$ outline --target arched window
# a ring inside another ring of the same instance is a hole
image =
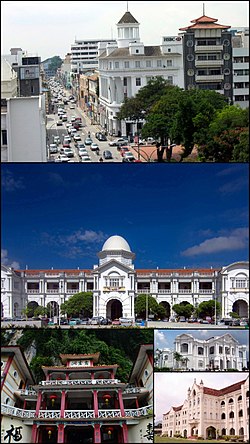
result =
[[[196,396],[196,392],[197,391],[193,390],[193,396]]]
[[[238,397],[238,401],[241,401],[242,400],[242,396],[241,395]]]
[[[234,402],[234,401],[231,397],[228,402],[229,404]]]
[[[224,427],[221,432],[222,435],[226,435],[226,429]]]
[[[221,404],[221,406],[225,405],[225,401],[222,401]]]
[[[246,397],[249,397],[249,389],[246,393]]]
[[[204,350],[203,347],[198,347],[198,355],[203,355],[204,354]]]
[[[242,408],[239,412],[239,417],[243,417],[243,411]]]
[[[231,435],[235,435],[235,429],[231,428],[229,434]]]
[[[181,352],[186,353],[188,352],[188,344],[187,343],[183,343],[182,345],[181,343]]]
[[[7,406],[10,402],[10,398],[8,396],[5,401],[5,403]]]
[[[209,352],[210,354],[214,354],[214,346],[213,346],[209,348]]]
[[[239,435],[242,436],[244,435],[244,429],[242,426],[239,430]]]
[[[221,418],[222,419],[226,419],[226,417],[225,413],[222,413]]]
[[[229,415],[229,418],[234,418],[234,412],[232,410]]]

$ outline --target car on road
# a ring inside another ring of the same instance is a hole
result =
[[[73,141],[79,142],[77,141],[81,141],[81,136],[78,134],[74,134],[73,139],[75,140]]]
[[[100,325],[102,320],[105,318],[102,316],[94,316],[96,317],[92,317],[89,322],[91,326],[92,325]]]
[[[76,141],[75,146],[78,150],[81,148],[85,148],[85,146],[83,142],[77,142]]]
[[[126,152],[130,151],[130,147],[128,146],[123,146],[122,148],[121,146],[120,153],[123,158],[125,153]]]
[[[120,324],[122,326],[133,326],[134,324],[134,319],[132,318],[121,318],[123,317],[119,318]]]
[[[57,126],[63,126],[63,122],[60,120],[59,119],[56,123]]]
[[[70,120],[72,121],[70,122],[75,122],[76,120],[76,116],[72,116]]]
[[[69,136],[64,136],[64,141],[66,142],[67,140],[70,144],[71,140],[71,137]]]
[[[123,158],[126,161],[134,162],[135,160],[135,158],[133,154],[129,151],[128,151],[124,153]]]
[[[66,141],[63,141],[63,148],[70,148],[70,143],[67,139]],[[65,151],[61,151],[61,150],[59,151],[63,153]]]
[[[64,154],[69,158],[75,157],[74,156],[74,151],[70,148],[65,148],[64,150]]]
[[[72,102],[69,107],[71,109],[75,109],[75,106]]]
[[[103,153],[104,160],[105,159],[112,159],[113,158],[112,154],[109,150],[105,150]]]
[[[69,161],[69,157],[65,154],[59,154],[59,155],[55,160],[55,162],[67,162]]]
[[[60,144],[60,136],[56,135],[53,137],[54,143],[59,144]]]
[[[93,141],[90,137],[85,138],[85,142],[84,140],[85,145],[90,145],[94,142]]]
[[[83,325],[89,325],[89,322],[90,320],[87,316],[86,318],[82,318],[80,324]]]
[[[58,146],[55,142],[54,144],[50,144],[49,146],[49,150],[51,154],[57,153],[58,151]]]
[[[186,318],[184,316],[180,316],[178,322],[186,322]]]
[[[107,141],[107,137],[102,133],[101,132],[97,132],[96,134],[95,132],[95,137],[100,141]]]
[[[67,122],[67,115],[62,115],[62,120],[63,122]]]
[[[108,142],[109,146],[116,146],[120,144],[121,143],[126,143],[124,139],[122,138],[118,138],[114,140],[109,142],[109,144]]]
[[[93,142],[91,145],[91,147],[90,147],[92,151],[99,151],[99,147],[98,144],[97,144]]]
[[[85,147],[83,148],[79,148],[78,153],[79,156],[84,156],[88,155],[88,153]]]

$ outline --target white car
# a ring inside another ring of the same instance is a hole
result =
[[[55,158],[55,162],[67,162],[69,161],[69,157],[65,154],[60,154],[56,160]]]
[[[72,104],[68,107],[71,109],[75,109],[75,106],[76,105]]]
[[[74,141],[81,141],[81,138],[79,134],[74,134]]]
[[[50,144],[49,146],[49,150],[51,154],[59,152],[58,151],[58,147],[56,143],[54,144]]]
[[[73,116],[71,118],[71,122],[75,122],[76,118],[77,117]]]
[[[126,159],[131,160],[129,161],[134,161],[135,159],[134,155],[129,151],[127,151],[126,153],[125,151],[123,158]]]
[[[86,149],[84,148],[80,148],[78,153],[80,157],[83,156],[88,156],[88,153]]]
[[[71,158],[74,157],[74,151],[70,148],[64,148],[64,153],[66,156]]]
[[[112,141],[109,142],[109,146],[116,146],[120,144],[121,143],[127,142],[122,138],[117,138],[119,139],[116,139]]]
[[[82,156],[81,157],[81,162],[91,162],[91,160],[89,156],[88,155],[84,155]]]
[[[60,136],[54,136],[54,143],[59,144],[60,144]]]
[[[64,136],[64,142],[68,142],[71,143],[71,137],[69,136]]]

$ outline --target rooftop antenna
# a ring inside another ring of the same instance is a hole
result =
[[[127,13],[128,11],[128,0],[127,2]]]
[[[205,14],[205,3],[203,3],[203,17]]]

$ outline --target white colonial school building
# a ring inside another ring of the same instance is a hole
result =
[[[97,254],[99,261],[92,269],[79,269],[75,270],[51,269],[36,270],[32,269],[16,270],[2,265],[1,276],[2,302],[2,317],[20,316],[27,304],[47,306],[51,307],[52,315],[58,316],[61,304],[70,298],[73,294],[89,291],[93,292],[93,315],[108,317],[113,319],[121,317],[135,318],[135,299],[140,294],[150,294],[161,304],[166,308],[167,318],[173,314],[172,306],[185,301],[196,306],[204,301],[215,299],[222,304],[222,318],[229,317],[230,312],[235,311],[242,317],[248,317],[249,295],[249,262],[241,261],[219,268],[173,269],[135,269],[134,264],[135,255],[132,251],[127,241],[121,236],[115,235],[107,239],[103,246],[101,251]]]
[[[196,436],[213,439],[223,435],[237,435],[244,439],[244,442],[249,442],[249,377],[231,385],[218,390],[204,386],[202,379],[198,385],[195,378],[191,388],[188,387],[187,396],[182,405],[171,408],[167,413],[163,414],[162,435],[169,437],[173,437],[176,433],[180,434],[184,437]]]
[[[207,339],[199,339],[195,338],[190,334],[185,333],[176,336],[174,343],[174,349],[172,350],[168,348],[160,350],[161,349],[156,349],[155,354],[155,366],[159,368],[167,367],[173,369],[180,368],[187,371],[190,370],[200,371],[209,370],[225,370],[234,369],[240,371],[247,369],[247,344],[242,345],[237,341],[231,333],[227,333],[218,335],[218,332],[211,331],[211,337]],[[182,358],[177,362],[174,357],[176,351]]]

